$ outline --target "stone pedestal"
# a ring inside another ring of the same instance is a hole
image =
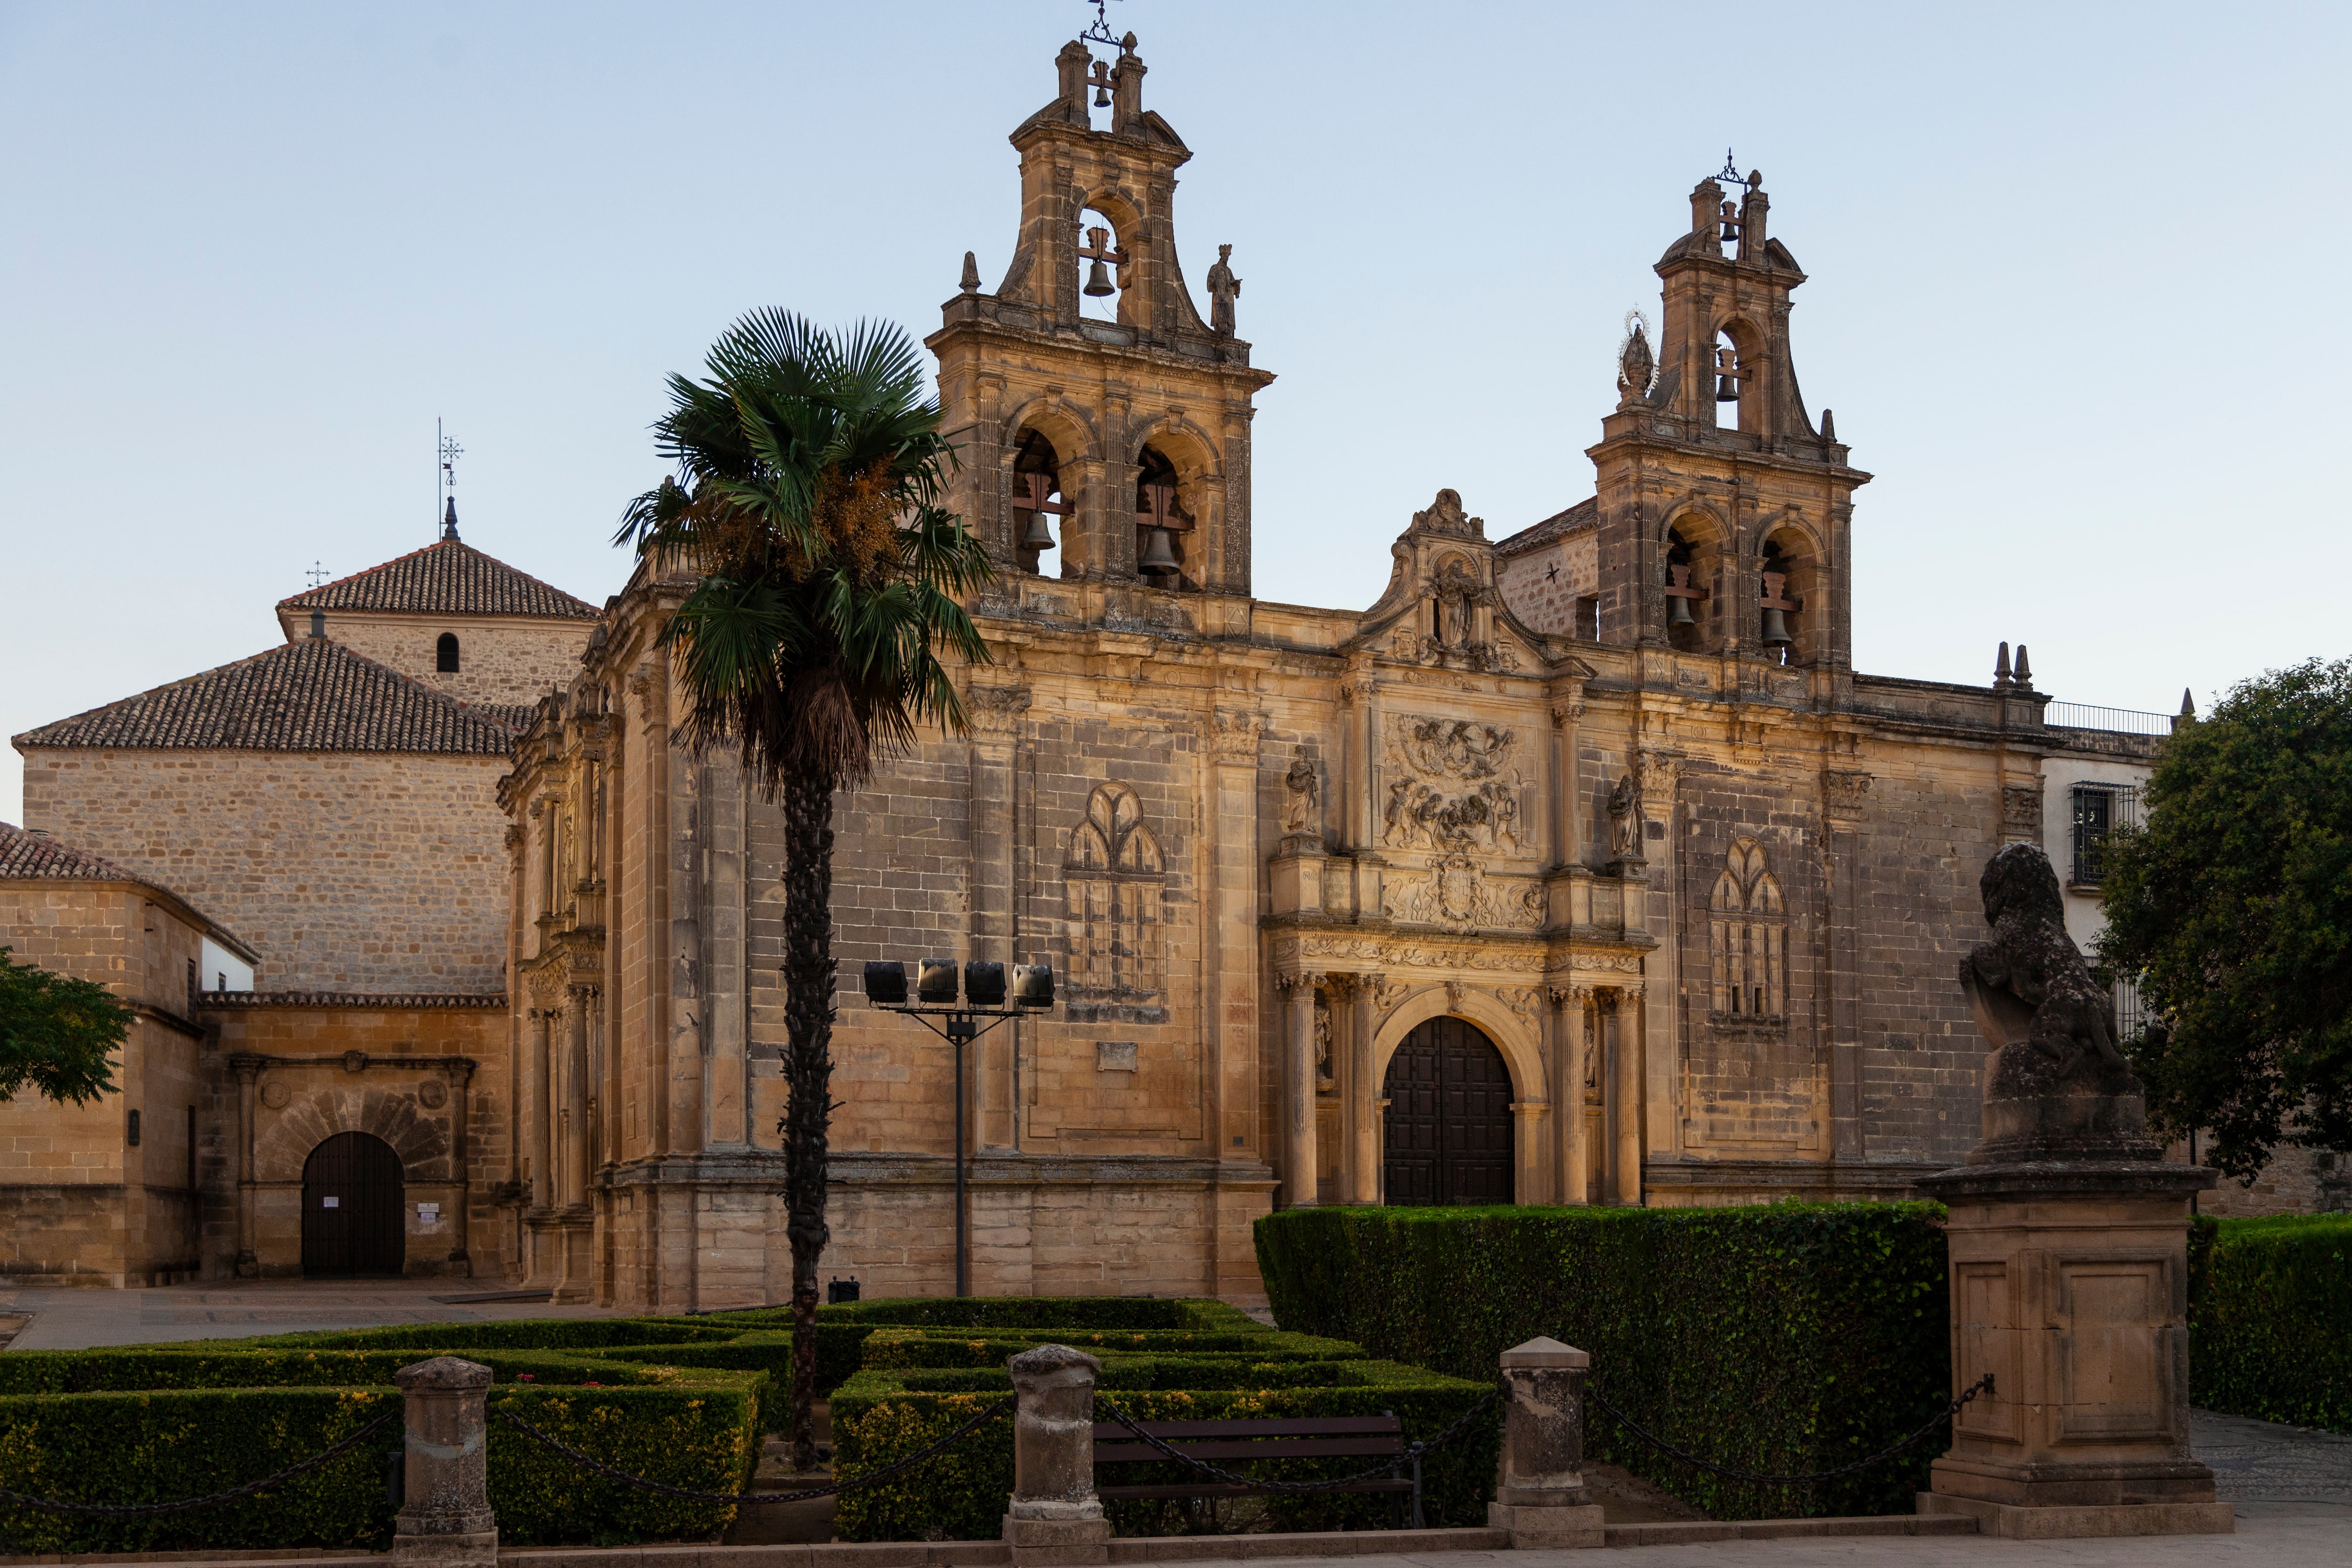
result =
[[[1538,1338],[1503,1352],[1499,1360],[1504,1405],[1504,1430],[1496,1501],[1489,1505],[1489,1527],[1509,1531],[1513,1548],[1543,1549],[1597,1547],[1606,1544],[1601,1509],[1591,1500],[1581,1478],[1582,1386],[1590,1367],[1589,1353],[1548,1338]]]
[[[1092,1448],[1093,1397],[1099,1361],[1067,1346],[1049,1344],[1015,1355],[1008,1363],[1017,1401],[1014,1417],[1014,1486],[1003,1532],[1016,1568],[1056,1568],[1108,1563],[1111,1527],[1095,1493]]]
[[[1974,1514],[1985,1533],[2023,1539],[2231,1531],[2232,1510],[2217,1500],[2211,1471],[2190,1455],[2188,1415],[2187,1197],[2215,1183],[2211,1171],[2145,1160],[2074,1158],[1969,1165],[1921,1179],[1920,1190],[1948,1205],[1955,1393],[1991,1373],[1995,1389],[1962,1407],[1950,1451],[1933,1464],[1932,1490],[1919,1495],[1919,1512]]]
[[[404,1505],[397,1514],[391,1559],[398,1568],[498,1568],[498,1531],[486,1490],[486,1393],[493,1375],[486,1366],[446,1355],[400,1369],[394,1376],[404,1397]]]

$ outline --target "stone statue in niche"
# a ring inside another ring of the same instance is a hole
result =
[[[1319,780],[1315,767],[1302,750],[1295,759],[1284,778],[1283,826],[1286,835],[1319,837]]]
[[[1213,332],[1230,337],[1235,331],[1235,301],[1243,282],[1234,274],[1229,266],[1232,245],[1219,245],[1218,259],[1208,271],[1206,284],[1212,301],[1211,324]]]
[[[1622,774],[1609,797],[1612,854],[1618,860],[1641,858],[1641,837],[1642,826],[1638,797],[1631,773]]]
[[[1961,963],[1958,979],[1980,1033],[1993,1054],[1985,1076],[1984,1142],[1967,1158],[1971,1164],[2040,1159],[2090,1158],[2154,1160],[2160,1149],[2147,1134],[2143,1090],[2116,1046],[2112,1004],[2064,929],[2063,896],[2048,857],[2039,845],[2011,842],[1991,856],[1979,880],[1984,912],[1995,940],[1973,948]]]
[[[1313,1028],[1316,1076],[1319,1087],[1328,1088],[1335,1080],[1332,1048],[1332,1008],[1328,994],[1319,988],[1314,993]]]

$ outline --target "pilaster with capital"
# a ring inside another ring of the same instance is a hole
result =
[[[1212,1044],[1215,1054],[1220,1158],[1245,1161],[1266,1155],[1258,1117],[1261,973],[1257,926],[1260,866],[1257,744],[1265,720],[1253,710],[1218,710],[1207,716],[1205,786],[1212,805],[1206,826],[1213,841],[1213,884],[1210,892],[1213,935],[1207,947],[1213,966]]]
[[[1283,1188],[1286,1207],[1313,1206],[1318,1201],[1318,1180],[1315,1079],[1314,996],[1324,977],[1316,972],[1276,975],[1276,985],[1286,996],[1284,1068],[1284,1136]]]
[[[1568,1205],[1581,1205],[1590,1202],[1584,1089],[1588,1049],[1586,1018],[1592,989],[1583,985],[1549,986],[1547,1019],[1551,1030],[1553,1128],[1558,1171],[1557,1201]]]
[[[1381,1119],[1377,1102],[1381,1088],[1375,1059],[1379,994],[1387,982],[1384,973],[1373,973],[1351,976],[1349,1047],[1350,1058],[1347,1158],[1343,1173],[1347,1203],[1372,1205],[1380,1201],[1381,1155]]]

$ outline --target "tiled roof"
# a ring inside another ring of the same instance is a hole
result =
[[[516,734],[492,712],[461,704],[326,638],[302,637],[260,654],[18,735],[19,746],[438,753],[507,755]]]
[[[362,611],[529,616],[576,619],[593,618],[599,612],[593,606],[454,539],[445,539],[433,545],[355,575],[327,584],[279,602],[280,610]]]
[[[1564,536],[1596,525],[1598,521],[1597,497],[1590,497],[1568,509],[1521,531],[1496,542],[1494,548],[1496,554],[1515,555],[1552,542]]]
[[[75,848],[13,825],[0,822],[0,880],[23,879],[112,881],[144,883],[147,879],[93,854]]]

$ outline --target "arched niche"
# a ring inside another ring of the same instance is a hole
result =
[[[1689,506],[1671,518],[1661,539],[1658,589],[1661,594],[1661,621],[1668,645],[1684,652],[1710,652],[1721,649],[1730,627],[1731,605],[1725,592],[1725,565],[1730,554],[1730,532],[1724,521],[1704,508]],[[1678,612],[1677,605],[1688,612],[1686,619]]]
[[[1710,395],[1716,398],[1717,427],[1766,435],[1766,401],[1769,382],[1766,334],[1746,318],[1731,317],[1718,325],[1715,337]],[[1722,397],[1727,384],[1735,395],[1727,401]]]
[[[1808,530],[1791,521],[1781,521],[1769,529],[1758,551],[1759,645],[1767,657],[1792,666],[1814,663],[1822,657],[1820,628],[1826,624],[1828,601],[1819,544]],[[1790,642],[1778,647],[1769,641],[1775,612]]]

